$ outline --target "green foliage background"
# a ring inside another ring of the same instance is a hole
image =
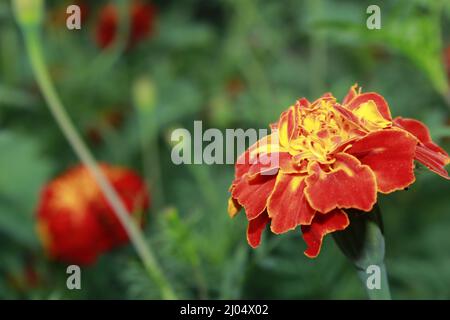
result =
[[[299,97],[314,99],[328,90],[340,99],[355,81],[367,91],[377,91],[387,98],[394,116],[415,117],[428,125],[435,140],[450,152],[450,92],[442,56],[445,46],[450,43],[450,4],[446,1],[288,0],[284,1],[214,0],[155,1],[158,11],[154,36],[131,49],[115,48],[103,51],[96,47],[94,35],[99,9],[109,1],[88,1],[89,14],[80,31],[69,31],[65,26],[65,10],[70,1],[47,1],[43,30],[46,59],[58,92],[78,128],[99,160],[131,167],[146,175],[151,185],[153,204],[145,231],[148,242],[152,245],[165,272],[181,298],[364,299],[366,295],[353,269],[328,236],[318,259],[311,260],[302,255],[305,247],[299,230],[280,236],[267,233],[260,248],[252,251],[245,242],[245,219],[242,215],[231,221],[226,212],[228,188],[234,173],[232,165],[174,165],[170,160],[170,129],[181,127],[192,129],[193,120],[203,120],[204,128],[264,128]],[[104,255],[95,266],[82,269],[82,291],[66,290],[66,265],[48,260],[42,250],[34,230],[34,211],[42,184],[79,161],[54,122],[34,81],[19,30],[13,18],[9,1],[1,0],[0,5],[0,298],[53,299],[96,298],[142,299],[159,298],[159,292],[141,266],[131,246],[126,246]],[[419,167],[416,182],[409,190],[379,197],[385,224],[387,264],[393,297],[399,299],[450,299],[450,183]],[[135,108],[132,89],[142,76],[152,83],[154,101],[151,109]],[[368,30],[366,9],[371,3],[381,6],[382,30]],[[121,126],[111,126],[104,116],[113,112],[123,116]],[[92,138],[93,127],[103,137],[100,142]],[[37,285],[30,284],[30,273],[37,274]],[[114,1],[124,8],[128,1]]]

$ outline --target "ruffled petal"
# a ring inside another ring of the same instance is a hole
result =
[[[415,157],[417,160],[434,172],[447,179],[450,179],[448,174],[444,167],[450,163],[450,156],[441,148],[432,141],[429,131],[425,124],[417,120],[398,117],[394,119],[394,123],[399,127],[407,131],[416,137],[420,142],[417,147]]]
[[[431,136],[429,131],[426,125],[423,123],[415,119],[404,118],[400,117],[396,117],[393,122],[399,127],[407,131],[415,136],[420,142],[425,143],[432,142]]]
[[[280,173],[277,177],[277,180],[273,192],[269,198],[267,210],[269,215],[272,220],[271,225],[272,232],[278,234],[286,232],[293,229],[301,224],[310,224],[314,216],[315,210],[311,208],[304,195],[305,181],[305,175],[298,175],[284,174]]]
[[[232,197],[237,200],[238,203],[245,208],[246,213],[248,220],[252,220],[262,213],[265,210],[267,201],[274,187],[276,179],[276,176],[266,176],[260,175],[251,179],[246,176],[241,179],[232,189]]]
[[[358,95],[359,95],[361,90],[356,82],[349,90],[347,94],[344,98],[342,102],[343,105],[347,105],[351,101]]]
[[[333,105],[333,107],[334,109],[339,112],[340,115],[353,124],[359,127],[362,127],[362,124],[356,115],[350,110],[337,103]]]
[[[369,167],[361,164],[359,160],[348,154],[340,153],[334,156],[336,160],[331,166],[330,171],[326,171],[316,162],[312,163],[309,168],[310,175],[305,179],[306,183],[305,194],[308,201],[312,208],[322,213],[326,213],[336,208],[353,208],[365,211],[370,211],[375,203],[377,196],[377,188],[375,175]]]
[[[232,197],[230,197],[228,201],[228,213],[231,218],[232,218],[238,214],[242,208],[238,201]]]
[[[292,156],[287,152],[278,152],[265,155],[261,155],[258,161],[250,166],[248,173],[249,176],[253,176],[257,174],[266,175],[275,175],[278,173],[278,169],[286,173],[295,173],[299,171],[299,168],[297,168],[292,160]]]
[[[360,109],[361,111],[362,105],[372,102],[376,108],[377,112],[387,121],[391,121],[392,119],[389,107],[385,99],[380,95],[376,93],[372,92],[367,93],[359,94],[354,97],[348,104],[344,104],[346,108],[352,111]],[[372,115],[375,114],[373,110],[370,110]]]
[[[446,172],[445,166],[449,163],[450,159],[446,156],[438,152],[436,152],[426,146],[420,143],[416,148],[415,159],[424,165],[432,171],[436,173],[449,181],[450,178],[447,171]]]
[[[320,214],[317,214],[312,221],[311,225],[305,225],[301,226],[303,238],[307,245],[307,249],[303,253],[310,258],[315,258],[320,252],[324,236],[335,231],[343,230],[350,224],[349,219],[347,215],[344,211],[339,209],[336,209],[324,215]]]
[[[273,161],[270,155],[279,153],[284,151],[279,144],[278,133],[273,133],[266,136],[259,140],[238,157],[236,161],[235,168],[235,179],[233,183],[237,183],[244,175],[248,173],[251,168],[257,166],[253,170],[253,174],[260,171],[269,170],[271,165]]]
[[[383,130],[370,133],[366,136],[352,143],[352,145],[346,152],[353,155],[361,161],[361,163],[369,166],[375,174],[377,181],[378,191],[385,193],[389,193],[398,190],[404,189],[415,181],[414,170],[414,158],[417,142],[417,140],[404,131],[394,130]]]
[[[298,106],[294,105],[284,112],[281,115],[277,125],[280,145],[286,148],[289,147],[289,143],[291,139],[295,134],[298,127],[297,123],[298,111],[297,113]]]
[[[258,247],[260,245],[262,233],[270,219],[267,213],[268,212],[263,212],[257,217],[253,219],[248,222],[247,233],[247,240],[249,245],[254,248]]]
[[[304,98],[299,98],[301,99],[297,100],[296,105],[299,109],[304,108],[309,108],[311,104],[308,99]]]

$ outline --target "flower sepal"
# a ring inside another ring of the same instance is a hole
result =
[[[346,210],[350,223],[348,227],[344,230],[335,232],[332,235],[336,243],[345,256],[351,261],[356,268],[370,298],[373,299],[390,299],[390,293],[384,261],[385,253],[385,244],[383,232],[383,225],[379,206],[375,205],[370,213],[354,210]]]

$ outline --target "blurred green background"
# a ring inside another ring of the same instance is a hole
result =
[[[312,260],[302,255],[305,247],[299,230],[278,237],[267,232],[259,249],[253,251],[246,243],[244,215],[231,220],[226,212],[229,185],[235,172],[232,165],[175,165],[171,162],[169,136],[173,128],[193,128],[193,120],[203,120],[203,128],[266,128],[296,99],[304,96],[312,100],[329,90],[340,100],[355,81],[366,91],[377,91],[387,99],[394,116],[414,117],[428,124],[434,140],[450,152],[450,92],[447,78],[450,66],[446,66],[445,48],[450,44],[450,2],[443,1],[288,0],[284,1],[216,0],[151,1],[156,8],[151,34],[134,46],[126,46],[127,7],[132,1],[73,1],[46,1],[46,15],[42,33],[46,60],[57,89],[68,111],[98,160],[133,168],[148,178],[153,199],[145,234],[178,295],[184,298],[365,299],[366,295],[352,266],[337,249],[331,237],[327,237],[319,258]],[[131,245],[122,247],[102,256],[96,265],[82,269],[82,290],[66,290],[66,265],[47,260],[35,232],[35,209],[42,184],[79,162],[51,116],[33,77],[20,31],[13,17],[9,0],[0,0],[0,299],[55,299],[92,298],[142,299],[159,297],[158,291],[143,269]],[[379,198],[385,225],[387,264],[393,299],[450,299],[450,183],[418,167],[416,183],[407,190]],[[119,44],[103,49],[97,45],[95,36],[101,10],[109,2],[119,7],[121,14]],[[66,7],[74,3],[83,5],[82,30],[66,29]],[[366,9],[372,3],[381,7],[381,30],[368,30]],[[152,90],[150,108],[141,108],[136,103],[136,88],[143,80]]]

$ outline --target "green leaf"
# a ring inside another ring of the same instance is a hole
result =
[[[35,140],[10,132],[4,132],[0,134],[0,148],[1,152],[0,159],[0,230],[7,234],[16,240],[29,246],[34,246],[36,242],[34,231],[34,209],[36,205],[40,189],[49,176],[51,166],[49,162],[40,154],[38,146]]]

